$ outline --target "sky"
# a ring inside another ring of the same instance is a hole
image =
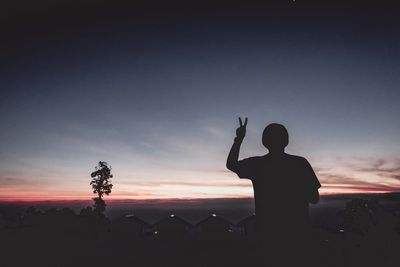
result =
[[[308,158],[322,185],[320,194],[387,192],[400,191],[400,105],[400,51],[399,18],[390,2],[334,1],[245,1],[215,4],[205,2],[149,4],[97,1],[20,1],[4,6],[0,14],[2,35],[0,59],[0,201],[87,199],[91,197],[90,175],[98,161],[107,161],[112,167],[114,189],[108,199],[205,198],[252,197],[251,181],[239,179],[225,168],[226,157],[234,138],[239,116],[249,118],[246,137],[242,145],[241,158],[268,153],[261,143],[262,130],[271,122],[283,123],[287,128],[291,139],[286,152]]]

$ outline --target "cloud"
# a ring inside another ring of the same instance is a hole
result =
[[[392,159],[384,158],[357,158],[354,162],[349,163],[348,165],[352,170],[363,173],[371,173],[377,176],[384,178],[389,181],[392,179],[400,182],[400,158],[390,158]]]
[[[358,158],[355,158],[352,162],[348,163],[348,167],[349,166],[355,170],[360,171],[367,172],[383,172],[396,173],[400,173],[400,158],[394,158],[390,159],[382,158]]]
[[[32,186],[39,185],[41,181],[39,181],[33,177],[43,176],[42,175],[44,174],[38,175],[38,172],[31,173],[27,173],[20,171],[3,171],[0,175],[0,182],[1,188],[9,187],[14,186]]]
[[[384,192],[400,191],[400,160],[397,158],[390,158],[356,157],[349,159],[340,159],[335,162],[335,166],[327,168],[318,168],[316,172],[324,187],[330,190],[337,189],[338,191],[349,190],[369,192],[375,191]]]
[[[184,186],[195,187],[199,186],[204,187],[220,187],[224,188],[229,187],[252,187],[249,181],[240,180],[232,179],[232,181],[210,181],[196,180],[186,181],[181,179],[171,180],[160,180],[138,181],[124,181],[120,184],[128,184],[138,186],[173,186],[180,187]]]

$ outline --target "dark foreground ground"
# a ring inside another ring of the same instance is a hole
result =
[[[149,223],[134,215],[126,215],[110,220],[106,217],[100,218],[88,208],[76,213],[69,209],[51,209],[44,212],[31,208],[12,216],[12,208],[0,207],[1,214],[0,243],[0,266],[159,266],[296,266],[300,265],[313,266],[400,266],[400,225],[399,214],[393,207],[389,209],[375,200],[352,199],[348,201],[342,210],[330,215],[321,211],[319,220],[314,218],[314,227],[312,233],[305,239],[296,244],[295,239],[286,241],[279,250],[273,244],[269,247],[262,247],[254,231],[254,217],[250,216],[240,221],[232,222],[221,216],[211,215],[195,223],[189,222],[172,213],[156,222]],[[336,219],[337,223],[328,224],[325,218]],[[299,250],[306,259],[301,259],[298,254]]]
[[[163,240],[118,238],[109,233],[99,231],[93,236],[84,236],[65,232],[52,235],[34,234],[18,230],[16,231],[9,231],[1,236],[1,260],[2,266],[279,266],[275,261],[271,262],[275,256],[272,251],[261,251],[256,241],[244,239],[232,240]],[[310,258],[316,264],[312,266],[399,266],[399,255],[400,241],[398,235],[391,235],[375,237],[363,237],[351,234],[336,235],[324,232],[317,232],[317,245],[312,251]],[[296,267],[296,258],[290,253],[279,255],[292,264]]]

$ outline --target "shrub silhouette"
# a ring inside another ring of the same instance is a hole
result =
[[[380,207],[378,201],[372,200],[368,201],[363,199],[357,198],[346,203],[345,211],[344,210],[338,214],[343,218],[342,227],[347,232],[351,232],[363,235],[367,234],[371,229],[377,225],[378,218],[377,217],[378,211]]]

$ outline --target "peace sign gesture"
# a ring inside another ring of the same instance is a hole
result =
[[[239,141],[240,142],[244,139],[246,132],[246,128],[248,120],[248,119],[246,116],[244,123],[244,125],[241,118],[239,116],[239,120],[240,126],[236,131],[236,136],[235,141]]]

